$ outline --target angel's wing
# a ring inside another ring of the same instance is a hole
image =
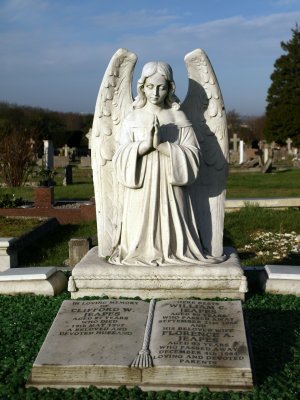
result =
[[[192,123],[201,149],[201,158],[200,173],[197,181],[191,188],[191,195],[198,227],[203,246],[207,253],[218,258],[223,254],[223,236],[224,222],[225,192],[228,169],[228,141],[226,117],[222,95],[214,72],[210,62],[204,51],[199,48],[185,56],[185,63],[188,71],[189,85],[187,96],[181,107]]]
[[[136,55],[124,49],[119,49],[113,56],[105,72],[99,91],[96,104],[93,123],[91,152],[95,195],[98,239],[99,256],[104,257],[110,255],[117,235],[118,220],[120,216],[122,204],[122,189],[116,180],[111,161],[114,154],[122,121],[126,115],[130,110],[133,101],[131,83],[134,69],[137,59]]]

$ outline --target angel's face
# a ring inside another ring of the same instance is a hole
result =
[[[164,105],[165,98],[167,97],[169,89],[168,88],[168,83],[165,77],[164,77],[160,74],[156,72],[155,74],[149,77],[145,80],[144,87],[144,91],[147,101],[155,105],[162,106]]]

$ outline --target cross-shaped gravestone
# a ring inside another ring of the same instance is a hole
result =
[[[272,150],[276,148],[277,146],[276,142],[274,141],[273,140],[270,146]]]
[[[233,143],[233,151],[237,151],[238,149],[238,147],[237,146],[240,140],[237,135],[238,134],[234,133],[233,136],[234,137],[229,140]]]
[[[287,146],[287,150],[290,155],[291,152],[291,145],[293,142],[289,137],[286,141]]]

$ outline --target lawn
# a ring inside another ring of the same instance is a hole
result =
[[[245,172],[233,172],[229,173],[227,188],[227,198],[255,198],[259,197],[263,198],[280,197],[300,197],[300,169],[281,171],[268,174]]]
[[[233,172],[233,170],[229,173],[227,189],[227,198],[232,198],[281,197],[300,197],[300,169],[280,171],[268,174],[245,172]],[[58,173],[55,178],[56,183],[54,190],[55,200],[68,199],[88,200],[94,195],[92,179],[92,172],[90,168],[81,169],[74,165],[73,172],[73,185],[65,186],[62,185],[63,179],[63,168],[56,169]],[[1,194],[3,195],[7,193],[11,195],[13,194],[17,197],[21,197],[25,200],[32,201],[34,197],[34,190],[33,186],[26,186],[17,188],[1,188]]]
[[[27,232],[28,232],[40,225],[45,221],[45,219],[39,218],[22,218],[4,217],[0,216],[0,237],[19,237]]]

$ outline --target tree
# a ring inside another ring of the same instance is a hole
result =
[[[275,62],[274,67],[274,71],[271,76],[271,85],[268,91],[266,113],[265,135],[269,142],[273,140],[280,144],[284,144],[288,137],[292,138],[294,144],[300,144],[300,31],[297,23],[295,29],[292,29],[292,39],[286,42],[281,42],[281,47],[286,54],[279,57]]]
[[[234,110],[230,110],[226,113],[227,115],[227,119],[228,131],[229,137],[233,137],[231,136],[235,133],[238,133],[239,129],[240,129],[241,121],[240,115],[233,109]]]
[[[7,127],[7,129],[0,132],[1,147],[0,158],[0,172],[5,183],[9,186],[14,187],[20,186],[27,180],[28,176],[36,162],[37,141],[24,130],[18,130],[15,128]]]

